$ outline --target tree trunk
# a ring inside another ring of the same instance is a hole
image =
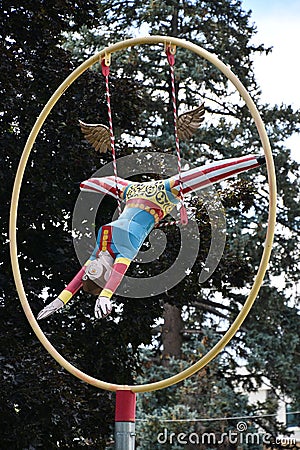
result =
[[[164,366],[168,366],[170,357],[181,358],[182,335],[181,333],[183,325],[181,314],[181,310],[176,306],[165,303],[164,308],[164,324],[162,328],[162,342],[163,346],[162,357],[162,361]]]

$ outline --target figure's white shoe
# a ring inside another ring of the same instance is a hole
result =
[[[43,319],[47,317],[55,312],[59,309],[64,306],[64,303],[58,298],[57,298],[54,300],[48,305],[40,311],[37,317],[38,320]]]
[[[103,296],[99,296],[96,301],[95,308],[94,313],[95,311],[95,317],[101,319],[99,318],[104,318],[110,314],[112,310],[112,304],[109,298]]]

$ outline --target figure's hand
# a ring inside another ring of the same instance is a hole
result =
[[[43,319],[47,317],[55,312],[59,309],[64,306],[64,303],[58,298],[57,298],[54,300],[48,305],[40,311],[37,317],[38,320]]]
[[[104,318],[110,314],[112,310],[112,306],[111,302],[109,298],[103,296],[99,296],[96,301],[95,308],[95,317],[98,318]]]

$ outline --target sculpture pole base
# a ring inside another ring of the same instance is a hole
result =
[[[115,450],[135,450],[135,420],[136,398],[136,394],[129,390],[117,390],[116,393],[115,423]]]

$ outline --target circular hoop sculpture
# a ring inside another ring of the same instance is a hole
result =
[[[45,106],[32,129],[21,157],[16,175],[12,196],[9,227],[11,260],[15,282],[22,306],[29,322],[38,339],[57,362],[76,377],[96,387],[109,391],[128,390],[135,392],[143,392],[152,391],[168,387],[182,381],[200,370],[219,354],[230,341],[238,330],[248,314],[256,298],[264,278],[271,252],[274,235],[276,215],[276,180],[273,157],[265,128],[259,113],[253,101],[244,86],[227,66],[214,55],[200,47],[185,40],[167,36],[146,36],[126,40],[110,46],[89,58],[72,72],[58,88],[51,97]],[[254,282],[244,306],[226,333],[220,340],[205,356],[185,370],[171,377],[153,383],[137,385],[121,385],[105,382],[90,376],[79,370],[66,360],[50,343],[39,326],[30,308],[23,285],[18,262],[17,249],[17,214],[20,190],[25,169],[32,147],[43,124],[53,107],[69,86],[84,72],[94,64],[102,60],[107,55],[136,45],[155,44],[175,45],[186,49],[207,60],[219,69],[234,85],[244,100],[255,122],[265,154],[269,187],[269,208],[268,225],[263,254],[260,263]]]

